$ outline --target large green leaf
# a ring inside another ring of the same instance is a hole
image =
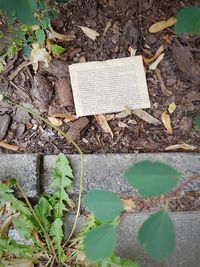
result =
[[[194,119],[194,123],[196,128],[199,129],[200,129],[200,114],[198,114]]]
[[[49,217],[51,216],[51,212],[53,208],[52,207],[48,201],[48,200],[43,197],[41,197],[36,205],[35,204],[34,210],[37,216],[40,220],[41,224],[42,224],[46,231],[48,231],[50,227]]]
[[[94,213],[95,217],[99,220],[103,222],[109,221],[114,219],[123,211],[124,207],[124,206],[119,196],[112,192],[101,190],[95,190],[88,192],[83,198],[83,202],[86,207],[92,212]]]
[[[129,183],[138,190],[140,194],[146,197],[154,197],[159,196],[168,192],[174,187],[176,186],[181,176],[176,170],[169,166],[165,164],[160,162],[143,161],[135,164],[130,167],[126,170],[125,175]]]
[[[35,33],[38,43],[39,43],[43,44],[45,40],[45,33],[43,29],[40,28],[36,30]]]
[[[86,236],[84,240],[84,252],[86,256],[86,258],[90,261],[94,261],[103,260],[113,255],[116,244],[116,239],[117,241],[116,234],[116,227],[113,225],[109,224],[105,224],[97,227],[89,231]]]
[[[189,6],[191,7],[186,7],[181,10],[176,16],[177,22],[175,25],[175,31],[177,34],[186,33],[193,33],[200,34],[200,7]]]
[[[142,225],[138,233],[138,239],[144,248],[149,254],[150,256],[156,260],[161,261],[168,257],[173,251],[175,248],[175,233],[173,223],[167,212],[164,210],[162,210],[150,216]]]

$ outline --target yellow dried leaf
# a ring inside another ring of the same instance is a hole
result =
[[[113,120],[112,119],[116,116],[113,114],[108,114],[106,115],[105,116],[107,121]]]
[[[58,33],[52,29],[54,28],[51,27],[51,25],[49,25],[50,33],[48,36],[49,39],[57,39],[67,41],[71,41],[75,39],[77,37],[74,35],[66,35]]]
[[[197,149],[197,147],[184,143],[183,144],[179,144],[171,145],[165,148],[166,151],[181,149],[187,151],[192,151]]]
[[[127,109],[119,113],[117,113],[115,117],[118,118],[124,118],[131,114],[131,110],[129,109]]]
[[[134,57],[136,55],[137,49],[135,49],[130,46],[128,50],[130,53],[130,57]]]
[[[87,36],[94,41],[96,38],[97,37],[99,36],[99,33],[94,30],[87,27],[79,26],[77,24],[77,27],[81,28],[81,29],[86,36]]]
[[[176,105],[174,101],[173,103],[169,104],[168,108],[168,112],[171,114],[175,111],[177,106]]]
[[[129,126],[127,124],[123,122],[119,122],[118,125],[119,127],[123,128],[127,128]]]
[[[171,134],[173,133],[173,130],[171,124],[171,119],[169,114],[165,111],[162,113],[162,121],[168,133]]]
[[[81,56],[79,60],[79,63],[85,63],[86,61],[85,57],[83,56]]]
[[[110,134],[113,139],[113,133],[107,121],[105,116],[102,114],[98,115],[95,115],[95,117],[97,121],[97,122],[102,129],[106,132]]]
[[[163,53],[155,60],[156,61],[152,63],[149,67],[150,70],[155,70],[159,64],[163,59],[164,57],[164,53]]]
[[[155,33],[163,30],[174,25],[176,22],[176,18],[172,17],[170,18],[169,19],[164,21],[165,20],[156,23],[152,25],[151,26],[149,29],[150,34],[151,33]]]
[[[53,125],[57,127],[61,126],[63,124],[62,120],[60,120],[56,118],[52,117],[48,117],[48,119],[52,125]]]
[[[110,19],[106,24],[106,26],[104,30],[104,35],[112,25],[112,23]]]
[[[149,58],[144,58],[143,56],[143,61],[147,64],[148,64],[152,62],[157,59],[164,50],[164,46],[162,45],[161,45],[156,52],[154,56],[148,59]]]
[[[69,114],[67,115],[69,116],[65,117],[64,122],[67,123],[72,121],[76,121],[74,120],[78,119],[78,117],[74,115]]]
[[[16,145],[12,145],[4,142],[5,141],[0,141],[0,147],[4,147],[3,148],[17,152],[20,148],[20,147]]]
[[[161,123],[159,120],[150,114],[143,110],[138,109],[136,110],[132,110],[132,113],[143,120],[151,124],[158,125],[162,124]]]
[[[48,67],[51,60],[51,56],[50,55],[46,50],[45,48],[40,48],[40,45],[37,43],[33,43],[32,45],[33,49],[31,51],[30,62],[33,66],[34,71],[36,72],[38,68],[38,63],[39,61],[43,61],[45,63],[45,67]]]

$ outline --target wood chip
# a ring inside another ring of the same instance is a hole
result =
[[[161,73],[160,69],[156,68],[155,72],[157,76],[158,80],[159,81],[161,90],[164,95],[168,96],[168,97],[172,95],[174,93],[170,90],[168,90],[164,83]]]
[[[197,147],[184,143],[183,144],[179,144],[171,145],[165,148],[165,151],[167,151],[181,149],[185,151],[193,151],[197,149]]]
[[[157,119],[145,111],[143,110],[139,110],[140,109],[136,110],[132,110],[132,113],[143,120],[151,124],[157,125],[161,125],[161,122]]]
[[[157,22],[152,25],[151,26],[149,29],[150,34],[151,33],[155,33],[163,30],[174,25],[176,22],[176,18],[172,17],[167,20],[162,20],[164,21]]]
[[[165,54],[163,52],[155,61],[155,62],[150,65],[149,68],[151,70],[156,70],[156,69],[159,64],[163,59]]]
[[[107,121],[105,116],[102,114],[98,115],[95,115],[95,117],[97,121],[97,122],[102,129],[106,132],[110,134],[113,139],[113,133]]]
[[[96,38],[97,37],[99,36],[99,33],[94,30],[87,27],[79,26],[77,24],[77,28],[78,27],[82,30],[85,35],[94,41]]]
[[[11,150],[16,152],[19,151],[20,147],[16,145],[12,145],[4,142],[5,141],[0,141],[0,147],[2,147],[6,149]]]
[[[24,67],[28,66],[32,64],[33,63],[25,61],[21,63],[17,68],[17,69],[12,72],[8,77],[8,79],[12,81]]]
[[[162,121],[166,129],[169,134],[173,134],[173,130],[171,124],[171,119],[169,114],[165,111],[162,113]]]

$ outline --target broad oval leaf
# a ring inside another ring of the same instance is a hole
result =
[[[194,123],[196,128],[199,129],[200,129],[200,114],[198,114],[194,119]]]
[[[45,33],[43,29],[39,28],[39,29],[35,31],[35,34],[39,44],[40,42],[41,44],[44,43],[45,39]]]
[[[181,176],[176,170],[166,164],[159,162],[143,161],[135,164],[130,167],[126,170],[125,175],[129,183],[138,190],[140,194],[146,197],[154,197],[159,196],[168,192],[171,191],[172,188],[176,186]]]
[[[175,232],[173,223],[170,217],[166,211],[162,210],[150,216],[142,225],[138,233],[138,239],[146,251],[152,258],[156,260],[161,261],[165,259],[172,253],[175,248],[176,243],[175,240]]]
[[[109,221],[114,219],[123,211],[124,207],[124,206],[119,196],[112,192],[101,190],[95,190],[88,192],[83,198],[83,202],[86,207],[87,208],[92,212],[94,213],[95,217],[99,220],[103,222]]]
[[[106,224],[96,227],[88,232],[84,240],[84,252],[86,256],[86,258],[90,261],[94,261],[103,260],[113,255],[116,244],[117,237],[116,236],[116,227],[110,224]]]
[[[177,15],[176,17],[177,21],[175,25],[175,31],[177,34],[186,33],[193,33],[200,34],[200,7],[189,6],[191,7],[186,7],[182,9],[181,10]]]

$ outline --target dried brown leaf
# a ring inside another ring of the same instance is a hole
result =
[[[52,125],[53,125],[57,127],[61,126],[63,124],[62,120],[52,117],[48,117],[48,119]]]
[[[179,144],[171,145],[165,148],[166,151],[181,149],[185,151],[192,151],[197,149],[197,147],[184,143],[183,144]]]
[[[85,57],[83,56],[81,56],[79,60],[79,63],[85,63],[86,61]]]
[[[171,119],[169,114],[165,111],[162,113],[162,121],[166,129],[169,134],[173,134],[173,130],[171,124]]]
[[[118,118],[124,118],[131,114],[131,110],[129,109],[127,109],[121,112],[117,113],[115,117]]]
[[[126,123],[122,122],[119,122],[118,125],[118,127],[124,128],[128,128],[129,127]]]
[[[136,55],[137,49],[135,49],[130,46],[128,50],[130,53],[130,57],[134,57]]]
[[[116,116],[113,114],[108,114],[106,115],[105,116],[107,121],[113,120],[112,119]]]
[[[113,133],[107,121],[105,116],[102,114],[98,115],[95,115],[95,117],[97,121],[97,122],[102,129],[106,132],[110,134],[113,139]]]
[[[158,58],[164,50],[164,46],[162,45],[161,45],[156,52],[154,56],[148,59],[148,58],[143,57],[143,61],[147,64],[151,63],[152,62]]]
[[[17,152],[20,148],[20,147],[16,145],[12,145],[4,142],[5,141],[0,141],[0,147],[4,147],[3,148]]]
[[[163,52],[149,67],[150,70],[155,70],[159,64],[163,59],[165,54]]]
[[[110,19],[106,24],[105,28],[103,33],[105,34],[112,25],[112,23]]]
[[[55,113],[50,116],[53,118],[59,118],[64,119],[64,122],[76,121],[75,120],[79,118],[75,115],[68,113]]]
[[[160,121],[145,111],[143,110],[137,109],[139,110],[132,110],[132,113],[143,120],[151,124],[158,125],[162,124],[161,123]]]
[[[97,37],[99,36],[99,33],[94,30],[87,27],[79,26],[77,24],[77,28],[78,27],[82,30],[85,35],[94,41],[96,38]]]
[[[164,20],[153,24],[149,29],[150,34],[151,33],[155,33],[163,30],[174,25],[176,22],[176,18],[172,17],[170,18],[169,19],[164,21]]]
[[[50,33],[48,37],[50,39],[57,39],[67,41],[71,41],[75,39],[77,37],[74,35],[66,35],[58,33],[52,29],[54,28],[51,27],[51,25],[49,25]]]

